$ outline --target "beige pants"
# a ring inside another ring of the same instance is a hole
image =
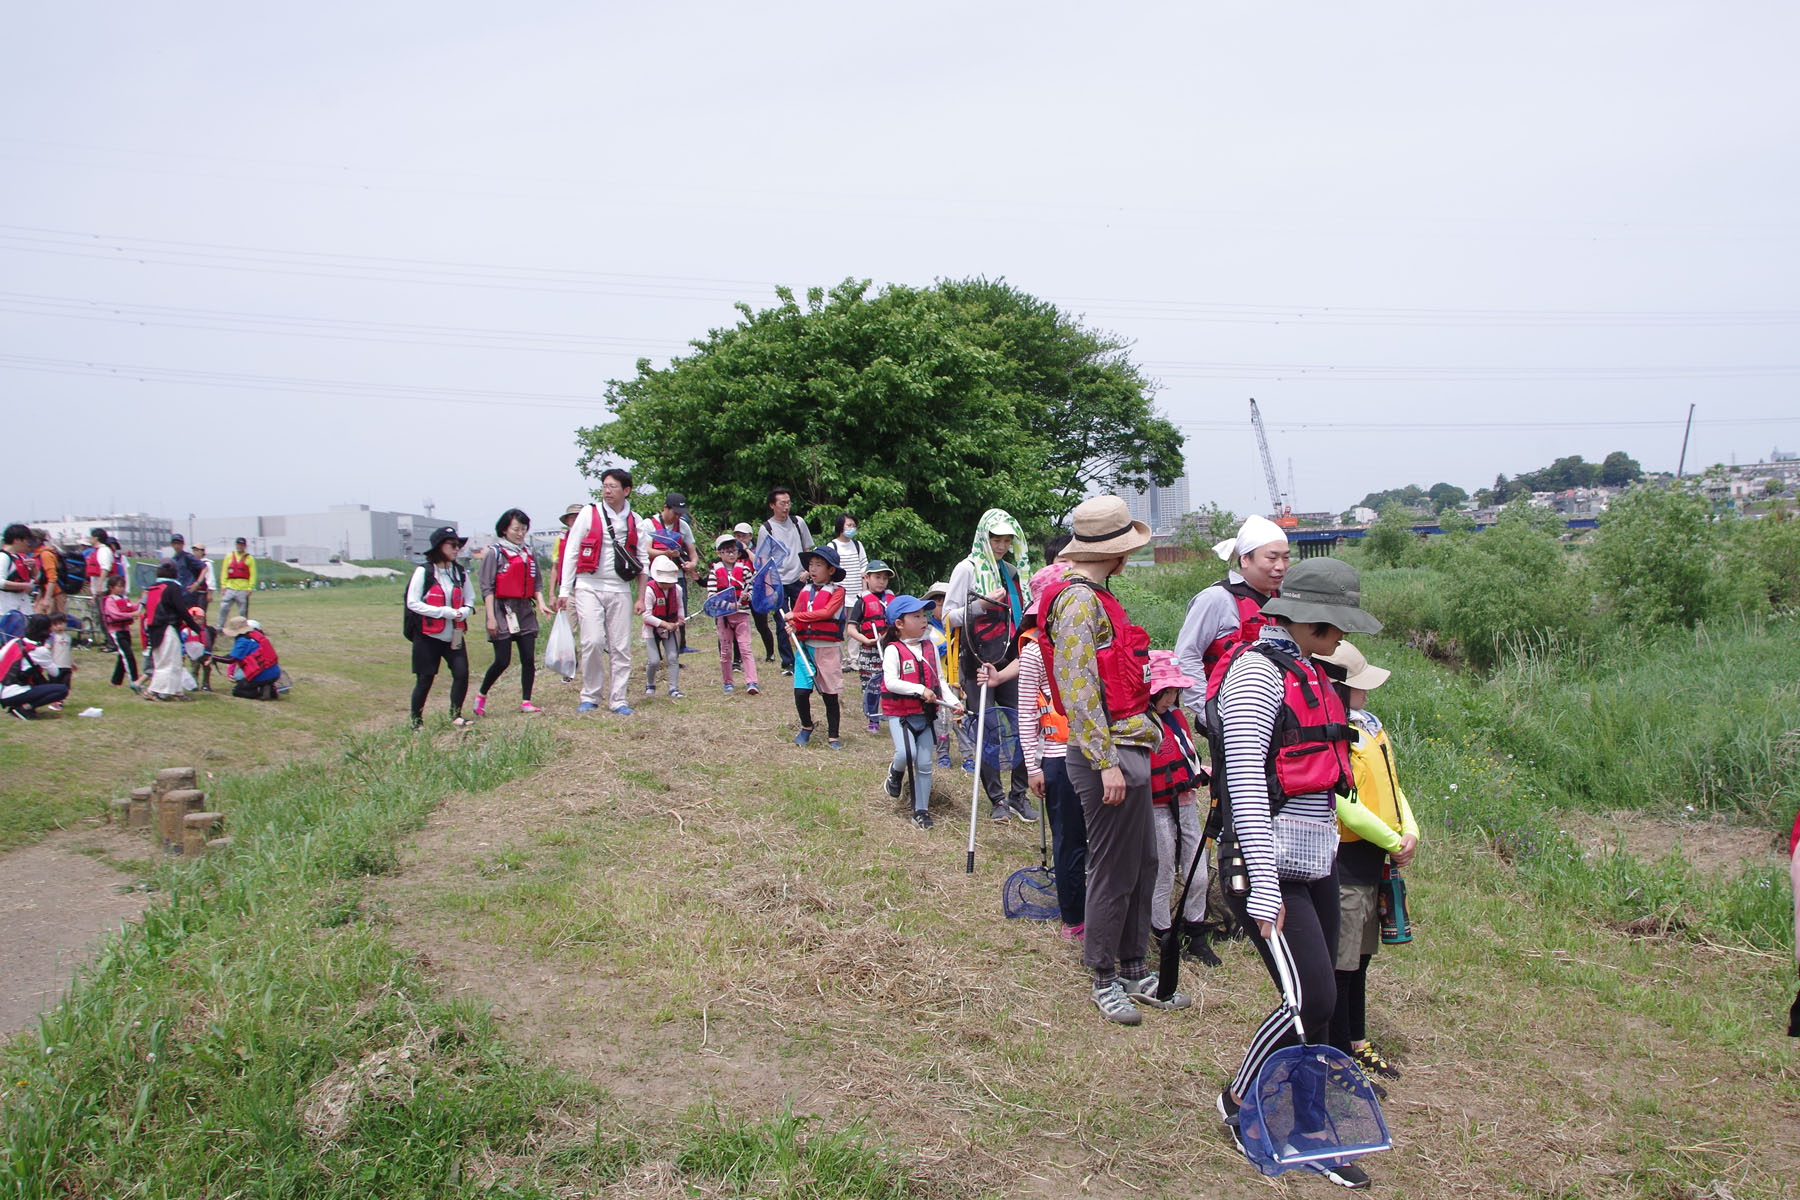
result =
[[[626,705],[635,625],[641,620],[634,614],[635,596],[630,590],[585,588],[578,585],[573,594],[576,624],[582,649],[580,657],[581,701],[615,709]],[[602,694],[602,683],[609,683],[606,693]],[[603,674],[610,671],[610,680]]]
[[[150,691],[166,696],[178,696],[183,694],[182,672],[184,663],[180,634],[174,626],[168,626],[152,652],[152,675],[149,686]]]

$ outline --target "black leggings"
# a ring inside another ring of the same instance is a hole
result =
[[[479,694],[485,696],[490,692],[495,683],[511,664],[513,641],[517,642],[520,648],[521,688],[522,700],[529,702],[533,691],[536,670],[535,653],[536,633],[532,632],[492,643],[494,658],[482,681]]]
[[[840,698],[838,694],[821,693],[826,712],[829,739],[834,740],[838,739],[840,734]],[[801,727],[810,731],[814,724],[811,702],[813,689],[796,688],[793,693]]]
[[[765,660],[772,658],[775,648],[775,640],[769,622],[769,614],[765,613],[752,611],[752,618],[763,645]]]
[[[1248,916],[1244,899],[1226,892],[1227,903],[1256,947],[1272,979],[1280,986],[1274,955],[1281,954],[1294,981],[1307,1044],[1325,1043],[1337,1001],[1334,964],[1339,928],[1338,880],[1335,868],[1326,878],[1308,882],[1281,881],[1280,888],[1286,911],[1282,929],[1272,942],[1264,938],[1254,920]],[[1234,1095],[1243,1097],[1268,1056],[1283,1046],[1299,1044],[1291,1016],[1281,1002],[1254,1033],[1242,1064],[1230,1087]]]
[[[111,631],[111,641],[118,655],[111,678],[112,686],[120,686],[128,676],[134,684],[139,678],[139,670],[132,645],[130,629]]]
[[[469,681],[469,667],[466,645],[452,648],[448,642],[423,634],[416,634],[413,640],[412,660],[416,681],[412,694],[410,711],[413,721],[420,721],[440,663],[447,661],[453,674],[450,696],[450,710],[452,718],[461,716]]]
[[[1336,971],[1337,1001],[1330,1025],[1330,1044],[1347,1053],[1351,1052],[1353,1043],[1366,1040],[1366,993],[1367,971],[1372,955],[1362,955],[1355,971]]]

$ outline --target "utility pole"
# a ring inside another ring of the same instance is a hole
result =
[[[1677,473],[1677,479],[1682,478],[1685,464],[1685,456],[1688,445],[1695,405],[1691,402],[1684,432]]]

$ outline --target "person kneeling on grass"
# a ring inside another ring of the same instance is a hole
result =
[[[229,676],[236,681],[232,693],[233,697],[269,701],[278,700],[277,685],[281,675],[278,656],[269,638],[242,616],[233,614],[222,627],[225,635],[234,640],[230,650],[226,655],[214,655],[214,661],[226,669]]]
[[[1355,646],[1343,641],[1333,653],[1318,658],[1345,703],[1355,739],[1350,751],[1356,790],[1336,801],[1340,838],[1337,861],[1340,919],[1335,971],[1337,1002],[1330,1026],[1331,1044],[1349,1054],[1370,1074],[1398,1080],[1399,1072],[1367,1039],[1365,1023],[1367,969],[1381,942],[1377,895],[1388,859],[1401,869],[1411,864],[1419,841],[1419,829],[1398,780],[1391,747],[1383,724],[1366,708],[1369,692],[1390,678],[1389,670],[1371,665]]]
[[[38,709],[43,708],[59,711],[69,692],[68,673],[57,666],[51,643],[52,619],[50,614],[33,614],[27,618],[24,633],[8,641],[0,649],[0,707],[21,721],[35,719]]]
[[[940,705],[956,716],[962,712],[962,705],[950,691],[939,669],[936,652],[926,632],[932,603],[903,594],[886,603],[888,628],[882,656],[881,712],[887,720],[896,751],[884,788],[890,797],[899,799],[905,775],[910,766],[913,774],[912,820],[922,830],[934,826],[929,810],[935,747],[934,724]]]

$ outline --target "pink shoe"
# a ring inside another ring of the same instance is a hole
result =
[[[486,695],[477,695],[473,709],[473,715],[477,717],[485,717]]]
[[[543,710],[529,701],[522,701],[520,708],[521,713],[528,714],[538,714],[543,712]]]
[[[1071,926],[1067,925],[1063,926],[1060,932],[1062,937],[1067,940],[1078,940],[1082,939],[1085,929],[1085,923]]]

